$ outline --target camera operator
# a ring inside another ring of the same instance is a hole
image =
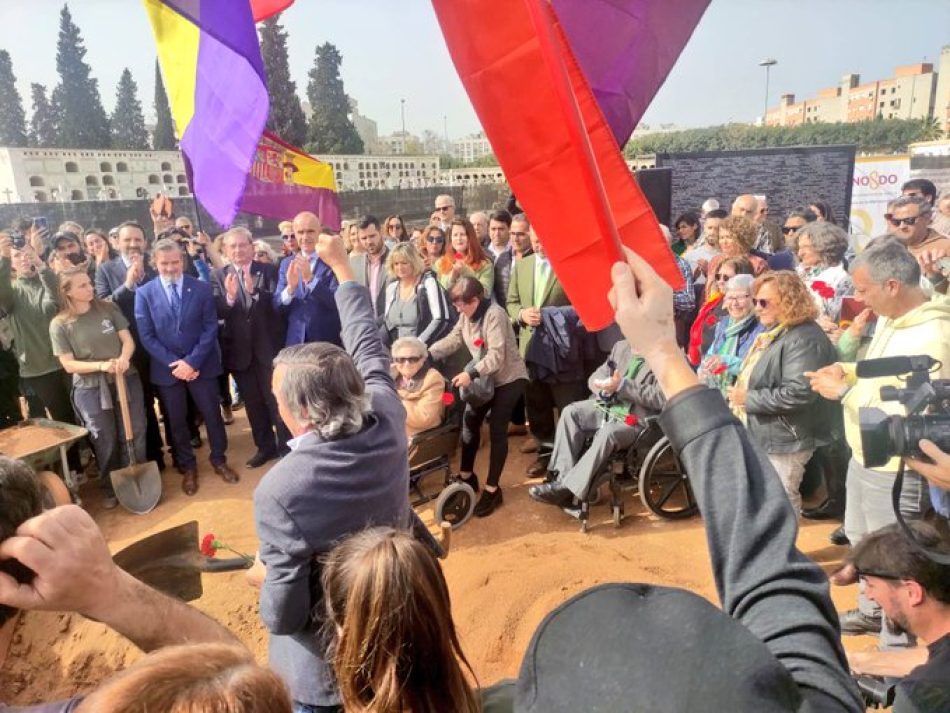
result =
[[[920,286],[920,265],[904,245],[892,238],[877,240],[857,257],[850,268],[856,295],[879,316],[877,329],[865,355],[866,359],[927,354],[942,363],[940,378],[950,377],[950,305],[941,296],[930,301]],[[904,415],[904,406],[896,401],[882,401],[880,393],[882,385],[901,387],[905,385],[897,376],[857,379],[855,363],[838,363],[808,374],[814,390],[829,399],[841,399],[844,408],[846,438],[853,455],[848,467],[844,532],[855,546],[869,533],[895,522],[891,493],[899,463],[895,456],[884,467],[866,468],[860,434],[859,408],[876,407],[889,414]],[[859,607],[841,614],[842,634],[881,633],[881,647],[906,646],[911,643],[907,636],[895,636],[881,623],[880,610],[862,591],[859,595]],[[917,473],[909,471],[904,476],[900,506],[901,514],[908,520],[920,519],[929,508],[929,498],[925,482]],[[846,567],[832,578],[837,584],[854,582],[853,568]]]
[[[923,438],[918,444],[919,450],[934,462],[930,463],[912,457],[906,459],[907,466],[925,478],[931,484],[931,499],[935,508],[944,518],[950,518],[950,454],[943,451],[933,442]]]
[[[880,606],[888,621],[918,637],[927,644],[928,657],[925,663],[914,668],[897,686],[893,710],[897,712],[950,710],[950,566],[937,563],[915,548],[896,524],[866,535],[849,558],[864,583],[866,595]],[[935,528],[925,523],[916,522],[909,524],[915,539],[930,550],[950,555],[950,540],[940,536]],[[853,656],[852,667],[857,673],[874,666],[880,668],[893,658],[898,665],[908,657],[892,652],[882,652],[865,656]]]

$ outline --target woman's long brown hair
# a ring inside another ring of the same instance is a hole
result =
[[[459,643],[451,614],[449,593],[440,566],[427,548],[408,534],[389,528],[372,528],[348,538],[328,555],[323,574],[323,588],[328,610],[327,625],[333,628],[331,654],[343,705],[347,713],[478,713],[481,708],[478,696],[468,681],[465,671],[475,677]]]
[[[454,218],[450,224],[446,236],[445,250],[438,262],[438,271],[443,274],[451,270],[455,260],[455,252],[451,245],[451,237],[452,229],[457,226],[463,227],[467,237],[468,247],[463,262],[475,271],[481,268],[487,258],[475,232],[473,225],[467,220],[463,218]]]

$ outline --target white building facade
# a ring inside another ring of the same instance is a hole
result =
[[[471,162],[492,154],[492,147],[485,134],[480,132],[456,140],[452,142],[453,152],[453,157],[464,162]]]
[[[22,148],[0,147],[0,201],[9,203],[52,202],[67,202],[87,200],[126,200],[150,196],[162,192],[170,196],[190,195],[181,154],[177,151],[128,151],[81,149]]]

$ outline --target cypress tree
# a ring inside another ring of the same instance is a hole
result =
[[[159,63],[156,58],[155,65],[155,82],[154,105],[156,117],[156,123],[153,138],[153,149],[158,150],[174,150],[176,147],[175,128],[166,91],[164,86]]]
[[[31,83],[32,97],[32,113],[29,131],[29,144],[34,147],[41,148],[58,147],[58,134],[56,118],[54,110],[47,98],[46,89],[43,85],[36,83]]]
[[[26,120],[21,98],[16,86],[10,55],[6,50],[0,50],[0,146],[22,147],[27,145]]]
[[[326,43],[317,47],[314,66],[310,71],[307,93],[313,112],[309,126],[309,139],[308,150],[314,153],[333,154],[362,154],[364,150],[363,142],[349,116],[350,110],[348,98],[345,92],[339,70],[342,58],[337,48],[331,43]]]
[[[116,101],[114,110],[110,120],[110,124],[112,131],[112,147],[116,149],[131,150],[147,150],[149,146],[149,138],[146,128],[141,104],[137,96],[137,86],[133,79],[129,68],[124,68],[117,89]]]
[[[267,84],[270,101],[270,111],[267,122],[267,128],[286,141],[300,147],[305,143],[307,134],[307,123],[296,90],[296,85],[290,76],[287,46],[287,33],[279,23],[277,16],[272,16],[263,22],[260,31],[262,56],[265,65]]]
[[[91,75],[91,69],[84,59],[86,51],[80,31],[73,21],[66,3],[61,11],[56,61],[60,82],[53,91],[52,99],[58,118],[59,144],[64,147],[109,148],[111,140],[107,115],[102,105],[97,82]]]

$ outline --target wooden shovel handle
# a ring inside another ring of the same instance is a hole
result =
[[[134,437],[132,430],[131,420],[128,403],[126,376],[125,374],[116,374],[116,385],[124,432],[126,441],[131,441]]]

